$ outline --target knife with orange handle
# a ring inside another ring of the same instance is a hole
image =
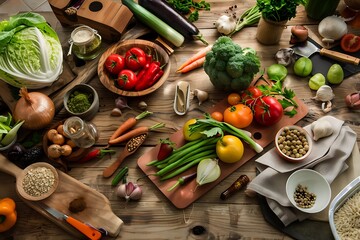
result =
[[[87,237],[92,240],[96,240],[101,239],[102,235],[100,231],[95,228],[88,225],[72,217],[62,213],[53,208],[47,206],[43,206],[44,209],[53,216],[58,219],[64,220],[83,234]]]

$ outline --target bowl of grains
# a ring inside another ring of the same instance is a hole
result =
[[[329,221],[332,233],[333,233],[334,239],[338,240],[341,239],[360,239],[360,230],[359,232],[360,224],[359,210],[360,208],[360,176],[353,180],[336,195],[332,201],[329,208]]]
[[[325,209],[328,205],[330,201],[331,197],[331,189],[329,184],[325,178],[319,173],[311,169],[300,169],[291,174],[287,180],[286,185],[286,193],[288,198],[294,207],[303,212],[308,213],[316,213],[321,211]]]
[[[32,164],[25,168],[18,177],[16,183],[18,192],[24,199],[32,201],[39,201],[44,199],[50,196],[56,189],[58,185],[59,181],[58,173],[56,169],[51,165],[47,163],[43,162],[38,162],[33,164]]]
[[[311,137],[306,130],[301,127],[294,125],[289,125],[291,126],[286,126],[280,129],[277,133],[275,137],[275,146],[277,151],[283,159],[287,160],[287,161],[296,163],[303,160],[310,154],[312,147],[313,143]]]

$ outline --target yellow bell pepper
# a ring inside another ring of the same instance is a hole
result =
[[[8,198],[4,198],[0,200],[0,232],[4,232],[8,230],[15,225],[17,218],[16,206],[14,201],[12,199]]]

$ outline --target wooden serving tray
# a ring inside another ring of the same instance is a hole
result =
[[[108,199],[104,195],[88,186],[75,179],[59,170],[57,170],[59,175],[59,185],[55,192],[49,197],[43,200],[39,203],[26,200],[22,198],[23,201],[32,208],[59,226],[79,239],[84,238],[82,234],[66,222],[58,219],[49,214],[41,205],[43,204],[55,209],[67,215],[75,218],[96,228],[102,228],[106,230],[111,237],[116,237],[119,233],[123,224],[123,221],[113,213]],[[82,211],[77,213],[73,213],[69,211],[69,203],[73,200],[78,198],[83,198],[86,204],[86,208]]]
[[[243,157],[239,162],[228,164],[218,161],[221,168],[221,176],[214,182],[198,187],[195,192],[196,182],[193,181],[186,185],[177,188],[170,192],[166,190],[173,185],[180,176],[175,177],[161,183],[158,178],[152,175],[158,170],[154,167],[145,166],[149,162],[156,159],[160,144],[153,148],[138,159],[138,165],[144,173],[148,175],[150,179],[157,187],[176,207],[181,209],[185,208],[202,196],[214,187],[220,182],[248,161],[256,156],[256,152],[253,150],[245,143],[244,145],[245,149]],[[301,100],[294,98],[298,105],[297,114],[291,118],[285,115],[283,117],[279,123],[269,127],[263,127],[253,122],[246,130],[250,131],[260,145],[264,148],[273,141],[278,130],[282,127],[288,125],[293,125],[307,115],[308,109],[306,105]],[[180,130],[170,136],[170,140],[177,144],[178,147],[184,145],[185,141],[183,137],[182,130]],[[226,99],[217,104],[214,108],[210,109],[209,112],[218,111],[224,111],[228,107]],[[193,167],[183,174],[184,175],[196,171],[196,167]]]

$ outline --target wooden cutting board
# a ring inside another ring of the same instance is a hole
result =
[[[221,168],[221,176],[214,182],[196,188],[196,184],[195,180],[184,186],[181,186],[170,192],[166,190],[173,185],[180,176],[175,177],[167,181],[161,182],[158,178],[152,175],[158,170],[154,167],[145,166],[149,162],[156,159],[160,146],[160,144],[150,150],[138,159],[138,165],[162,193],[178,208],[185,208],[209,191],[237,169],[247,162],[255,157],[257,153],[246,144],[244,144],[245,151],[242,159],[238,162],[232,164],[228,164],[218,161]],[[302,101],[295,97],[294,100],[297,102],[298,106],[297,110],[298,112],[295,116],[291,118],[285,115],[283,117],[278,123],[270,127],[266,127],[253,123],[245,129],[252,133],[254,139],[264,148],[273,141],[278,130],[283,126],[296,124],[300,120],[308,114],[308,108]],[[182,130],[180,130],[170,136],[170,140],[176,143],[177,147],[184,145],[185,143],[183,136]],[[219,111],[222,112],[228,107],[226,99],[224,99],[207,112]],[[186,175],[196,171],[196,167],[193,167],[181,175]]]
[[[41,201],[40,202],[65,214],[83,222],[91,225],[96,228],[102,228],[106,230],[111,237],[116,237],[119,233],[123,224],[122,220],[114,214],[110,206],[110,202],[104,195],[88,186],[75,179],[59,170],[57,170],[59,175],[59,185],[55,192],[49,197]],[[54,217],[45,210],[43,208],[38,202],[29,201],[22,198],[23,201],[32,208],[71,234],[77,237],[77,239],[84,238],[84,236],[66,222],[58,219]],[[83,198],[86,204],[86,208],[82,211],[77,213],[73,213],[68,209],[71,201],[79,198]]]

